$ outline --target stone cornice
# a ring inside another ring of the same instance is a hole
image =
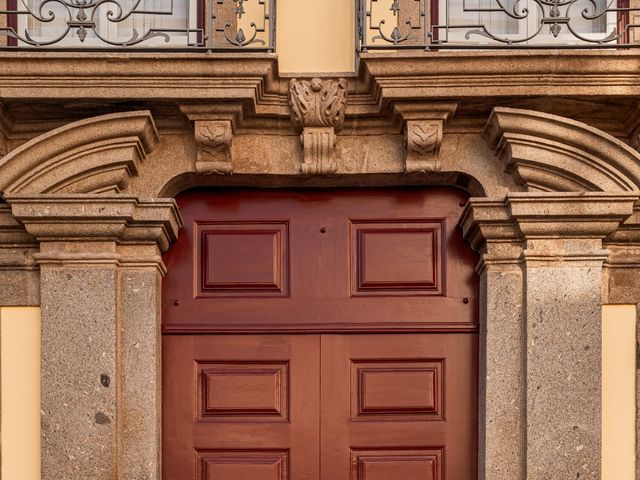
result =
[[[622,223],[632,215],[635,204],[640,197],[640,192],[621,193],[617,194],[595,192],[591,193],[511,193],[501,199],[471,198],[462,214],[460,222],[465,237],[477,251],[482,251],[487,244],[496,243],[511,243],[536,241],[543,245],[545,241],[562,240],[589,240],[602,241],[618,229]]]
[[[28,232],[41,242],[113,242],[124,244],[156,245],[160,251],[166,251],[172,241],[176,238],[181,225],[180,215],[174,200],[170,199],[140,199],[128,196],[113,196],[101,195],[97,196],[75,195],[54,196],[46,195],[17,195],[6,198],[15,219],[22,223]]]
[[[0,56],[0,97],[7,99],[68,99],[101,100],[116,99],[192,101],[231,101],[247,105],[247,110],[258,116],[288,117],[287,99],[289,78],[279,75],[277,55],[249,53],[219,54],[167,52],[105,52],[1,51]],[[390,52],[361,54],[358,73],[349,79],[349,105],[346,113],[347,117],[369,116],[384,113],[395,102],[449,98],[523,97],[560,95],[564,97],[625,96],[630,98],[640,96],[640,72],[637,67],[639,56],[635,51],[593,50],[514,50],[507,51]],[[327,74],[328,79],[336,74]]]
[[[361,55],[360,81],[375,84],[378,98],[385,102],[407,98],[437,99],[445,97],[468,98],[550,95],[589,96],[603,95],[622,96],[636,96],[640,94],[640,71],[638,67],[640,56],[633,50],[618,51],[610,50],[535,50],[514,49],[498,51],[491,50],[423,52],[371,53]]]

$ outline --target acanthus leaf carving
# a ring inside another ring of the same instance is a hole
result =
[[[195,121],[195,138],[198,149],[195,168],[197,173],[204,174],[232,174],[233,168],[231,157],[232,130],[231,121],[222,120],[224,121]]]
[[[439,152],[443,137],[443,121],[439,120],[419,121],[410,120],[406,122],[405,131],[405,145],[406,149],[405,168],[405,173],[416,173],[439,172],[441,168],[441,164],[439,156]]]
[[[336,132],[340,131],[344,124],[347,101],[347,83],[346,79],[330,80],[323,80],[316,77],[311,80],[303,80],[291,79],[289,87],[289,101],[291,120],[294,126],[301,130],[301,138],[304,156],[300,171],[304,174],[330,174],[337,172],[337,163],[335,157]]]

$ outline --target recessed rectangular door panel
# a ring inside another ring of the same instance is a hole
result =
[[[321,467],[323,479],[379,480],[438,480],[442,479],[471,480],[476,478],[477,390],[475,378],[477,351],[475,334],[376,334],[372,335],[323,335],[321,342],[322,399],[321,404]]]
[[[163,282],[163,328],[165,333],[308,333],[385,331],[473,332],[477,330],[477,302],[478,280],[474,269],[477,259],[457,226],[467,195],[455,189],[432,188],[428,189],[292,190],[265,191],[247,190],[188,191],[176,197],[185,224],[177,241],[163,257],[168,270]]]
[[[163,480],[315,480],[319,480],[320,337],[316,335],[181,335],[167,336],[163,339],[163,363],[165,382],[163,392]]]

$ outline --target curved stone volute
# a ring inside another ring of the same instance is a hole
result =
[[[138,166],[155,147],[158,142],[158,135],[150,111],[135,111],[94,117],[71,123],[34,138],[0,159],[0,195],[18,194],[119,193],[125,188],[130,176],[137,174]]]
[[[560,116],[519,109],[495,107],[485,127],[484,138],[494,150],[503,163],[506,171],[513,174],[517,182],[525,186],[528,191],[606,191],[611,192],[640,190],[640,154],[625,143],[606,133],[583,123]]]

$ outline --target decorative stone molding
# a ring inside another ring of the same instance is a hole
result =
[[[394,111],[401,116],[405,123],[404,130],[405,162],[405,173],[421,173],[440,172],[441,168],[440,152],[443,136],[444,124],[453,114],[457,107],[457,103],[408,104],[400,103],[394,105]]]
[[[527,193],[511,192],[504,198],[471,198],[459,221],[465,237],[474,249],[482,254],[478,267],[479,272],[488,265],[519,263],[523,262],[525,249],[529,261],[536,259],[542,262],[555,261],[561,258],[565,261],[580,261],[589,258],[604,261],[609,253],[601,248],[604,241],[617,243],[629,238],[630,232],[640,241],[640,223],[635,218],[638,211],[634,206],[640,197],[640,192],[616,193],[591,192],[587,193]],[[537,248],[531,248],[535,242]]]
[[[96,194],[14,194],[6,196],[12,215],[39,243],[39,253],[32,255],[39,267],[39,296],[37,304],[41,305],[42,357],[41,405],[42,417],[42,480],[100,478],[160,478],[161,400],[159,394],[161,382],[160,288],[162,275],[166,271],[160,255],[176,237],[182,222],[174,199],[141,199],[132,196]],[[106,384],[100,381],[106,375],[109,380]]]
[[[602,287],[603,265],[609,253],[602,242],[632,214],[640,192],[573,192],[567,193],[517,192],[502,198],[471,198],[460,220],[464,235],[482,255],[478,269],[486,296],[486,308],[481,311],[482,336],[479,371],[484,384],[480,397],[480,421],[483,432],[485,461],[483,478],[548,478],[550,463],[557,478],[575,477],[575,471],[584,472],[585,477],[598,478],[600,473],[601,441],[601,425],[592,420],[601,416],[600,364]],[[504,464],[504,457],[515,460]],[[558,451],[570,452],[558,457]]]
[[[318,78],[310,80],[303,80],[291,79],[289,86],[289,101],[291,120],[295,127],[302,131],[301,138],[304,154],[301,170],[302,174],[330,174],[337,172],[337,164],[335,158],[335,150],[336,134],[343,127],[347,102],[347,83],[346,79],[330,80],[322,80]]]
[[[530,241],[536,241],[545,248],[536,252],[540,257],[551,258],[555,256],[579,260],[581,255],[573,256],[567,254],[566,249],[572,247],[571,242],[561,245],[556,241],[588,239],[602,241],[624,228],[623,223],[634,214],[634,205],[640,198],[640,192],[618,193],[591,192],[587,193],[531,193],[513,192],[500,199],[474,198],[470,199],[461,217],[460,223],[465,237],[476,251],[482,252],[488,244],[511,244]],[[606,252],[599,249],[599,255],[606,259]],[[564,252],[556,251],[560,245]],[[579,244],[574,242],[573,247]]]
[[[181,224],[179,212],[173,199],[155,199],[149,200],[123,195],[9,195],[6,199],[15,218],[23,224],[27,232],[41,242],[77,241],[82,242],[114,242],[124,244],[156,245],[160,251],[166,251],[171,243],[176,237]],[[47,257],[41,253],[38,262],[45,261]],[[73,258],[76,253],[69,253]]]
[[[198,150],[195,168],[196,172],[200,174],[232,174],[233,168],[231,157],[232,127],[230,121],[195,121],[195,137]]]
[[[38,267],[34,259],[34,254],[38,249],[38,244],[35,238],[26,232],[24,226],[13,217],[9,205],[0,203],[0,286],[0,305],[8,306],[15,305],[39,305],[39,276]]]
[[[512,173],[517,181],[529,191],[634,191],[640,189],[640,154],[618,139],[586,124],[563,117],[527,110],[495,107],[485,127],[484,138],[493,149],[504,165],[505,171]]]
[[[180,111],[186,115],[189,120],[193,122],[197,152],[195,167],[196,172],[203,175],[216,174],[233,174],[232,153],[231,148],[234,131],[243,120],[243,107],[236,103],[216,103],[211,104],[180,105]]]
[[[405,146],[406,150],[405,167],[405,173],[416,173],[439,172],[441,168],[441,164],[439,156],[439,151],[443,136],[443,129],[442,122],[434,121],[407,121],[405,128]]]
[[[138,166],[155,147],[158,141],[158,135],[150,113],[146,110],[100,116],[74,122],[34,138],[5,156],[0,162],[0,191],[3,195],[47,193],[51,194],[84,193],[118,193],[125,188],[130,177],[137,174]]]

